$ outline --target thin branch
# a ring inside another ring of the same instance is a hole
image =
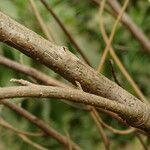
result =
[[[22,140],[34,147],[39,150],[49,150],[49,149],[42,146],[32,141],[27,137],[26,136],[21,134],[17,134]]]
[[[39,71],[34,68],[32,68],[28,66],[21,64],[18,63],[5,57],[1,56],[0,57],[0,65],[3,65],[8,67],[12,69],[23,73],[45,84],[46,85],[58,86],[63,87],[68,86],[63,83],[43,73]]]
[[[102,138],[103,144],[104,142],[105,150],[109,150],[110,148],[110,143],[108,138],[104,131],[104,130],[100,122],[99,121],[98,115],[97,117],[94,112],[96,112],[96,109],[95,108],[91,106],[87,106],[87,109],[91,110],[90,113],[90,114],[94,121],[98,129],[98,131],[99,131]],[[80,89],[82,92],[83,90],[80,83],[76,81],[76,82],[78,89]]]
[[[126,130],[119,130],[112,127],[105,123],[101,118],[97,112],[96,113],[94,109],[94,111],[95,115],[100,118],[99,119],[99,120],[102,125],[106,128],[112,132],[116,134],[122,134],[123,135],[132,133],[136,131],[136,129],[134,128],[130,128]]]
[[[111,70],[113,77],[116,83],[120,86],[121,86],[121,85],[118,80],[116,74],[116,73],[113,66],[113,60],[108,61],[110,62]]]
[[[68,147],[68,145],[67,138],[59,133],[54,129],[50,127],[47,123],[42,120],[41,120],[37,117],[30,113],[24,109],[20,107],[19,107],[16,105],[7,101],[8,100],[1,100],[0,103],[1,103],[7,107],[21,115],[21,116],[25,118],[41,129],[43,132],[57,140],[57,141],[67,147]],[[71,142],[72,146],[74,150],[80,150],[79,145],[78,147],[75,143]]]
[[[136,135],[138,139],[143,147],[144,150],[149,150],[148,146],[145,144],[141,136],[139,135],[141,134],[136,133]]]
[[[95,111],[91,111],[91,115],[95,122],[95,123],[97,126],[101,135],[103,143],[104,143],[105,149],[105,150],[109,150],[110,148],[110,144],[109,140],[104,131],[103,127],[99,121],[99,117],[96,116],[94,112]]]
[[[6,122],[4,119],[0,118],[0,126],[1,126],[8,129],[13,130],[11,131],[18,133],[16,134],[21,134],[27,136],[29,136],[38,137],[46,135],[43,133],[33,133],[20,130],[16,128],[11,125],[9,124],[11,123]]]
[[[35,133],[25,132],[13,127],[13,126],[6,122],[4,119],[0,118],[0,126],[5,127],[3,128],[9,129],[9,130],[14,132],[15,134],[21,138],[26,142],[32,146],[39,150],[48,150],[48,149],[32,141],[28,138],[26,137],[28,136],[32,136],[37,137],[45,135],[43,133],[41,134],[42,133],[38,134],[40,133]]]
[[[45,7],[53,17],[59,25],[70,41],[74,46],[75,48],[81,55],[87,64],[91,66],[91,64],[89,60],[83,50],[81,49],[72,36],[64,25],[54,12],[48,3],[44,0],[40,0]]]
[[[50,34],[48,29],[41,16],[38,10],[34,1],[35,0],[29,0],[30,4],[30,5],[35,16],[43,32],[49,41],[54,41],[54,39],[51,34]]]
[[[125,0],[125,1],[122,8],[121,8],[120,12],[117,17],[117,18],[113,27],[109,38],[106,46],[104,50],[103,54],[101,58],[101,60],[99,64],[98,71],[99,73],[101,71],[106,59],[108,53],[112,42],[113,38],[115,34],[116,29],[123,14],[128,4],[129,0]],[[105,0],[103,0],[102,4],[106,5],[105,4]]]
[[[112,57],[118,66],[120,70],[125,77],[131,85],[133,89],[134,89],[137,94],[142,101],[147,103],[147,102],[146,98],[140,90],[138,86],[134,81],[131,76],[130,76],[128,72],[122,63],[119,59],[112,47],[111,46],[109,51]],[[99,25],[100,23],[100,29],[104,40],[107,45],[108,39],[105,29],[103,22],[103,19],[101,14],[104,8],[101,4],[100,9],[100,20]]]
[[[98,96],[92,94],[86,93],[82,91],[69,88],[54,87],[48,86],[19,86],[17,87],[8,87],[0,88],[0,99],[8,98],[21,97],[34,97],[47,98],[49,97],[60,98],[72,101],[72,102],[81,103],[109,110],[118,114],[124,118],[130,126],[137,127],[137,128],[142,129],[148,133],[149,133],[150,129],[150,122],[149,118],[150,114],[150,107],[144,103],[143,103],[139,101],[135,101],[135,102],[130,104],[130,106],[127,106],[123,104]]]
[[[140,50],[144,50],[149,53],[150,53],[150,41],[143,32],[140,27],[137,26],[127,13],[124,13],[121,19],[121,21],[124,25],[132,34],[138,41],[142,46],[142,47],[145,48]],[[119,2],[116,0],[108,0],[108,2],[109,4],[116,14],[118,14],[120,12],[121,8]]]
[[[137,27],[137,25],[128,14],[124,12],[124,13],[120,21],[121,21],[126,28],[131,32],[135,39],[139,40],[138,41],[144,49],[140,49],[143,50],[146,52],[150,53],[150,41],[146,35],[144,33],[138,25]],[[117,0],[108,0],[109,5],[110,5],[113,10],[113,12],[108,9],[110,8],[106,7],[105,6],[105,10],[110,13],[113,17],[116,17],[119,13],[121,9],[121,7]],[[100,5],[102,0],[92,0],[99,5]]]

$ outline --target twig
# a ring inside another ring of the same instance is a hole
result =
[[[47,123],[42,120],[41,120],[37,117],[30,113],[24,109],[20,107],[19,107],[16,105],[11,103],[6,100],[1,100],[0,103],[1,103],[7,107],[21,115],[21,116],[25,118],[41,129],[43,132],[57,140],[57,141],[67,147],[68,147],[68,145],[67,138],[59,133],[54,129],[50,127]],[[80,149],[79,146],[78,147],[75,143],[71,142],[72,146],[74,150],[78,150]]]
[[[109,38],[106,46],[104,50],[103,54],[101,58],[101,60],[99,64],[98,71],[99,73],[101,71],[103,66],[105,62],[105,60],[107,56],[109,49],[111,45],[111,43],[115,34],[116,29],[119,22],[128,4],[129,0],[125,0],[125,1],[122,8],[121,8],[120,12],[117,17],[117,18],[113,27]],[[103,4],[105,4],[105,0],[104,1],[104,3],[102,1],[102,5]]]
[[[144,150],[148,150],[148,147],[144,142],[140,135],[141,134],[136,133],[136,135],[142,146],[143,146]]]
[[[118,66],[120,70],[125,77],[131,85],[132,87],[135,91],[142,101],[147,103],[147,101],[145,97],[141,91],[140,90],[138,86],[134,81],[131,76],[130,76],[128,72],[122,63],[119,59],[112,47],[111,46],[109,51],[112,57]],[[101,14],[104,8],[102,4],[100,7],[100,22],[99,20],[100,28],[101,32],[104,40],[107,45],[108,39],[107,35],[106,33],[103,22],[103,18]]]
[[[134,128],[130,128],[126,130],[119,130],[112,127],[105,123],[101,118],[98,113],[94,110],[93,112],[95,113],[95,116],[99,117],[99,120],[102,125],[103,126],[112,132],[116,134],[123,134],[121,135],[132,133],[136,131],[136,129]]]
[[[11,82],[18,83],[24,86],[35,86],[37,85],[26,80],[20,79],[15,79],[13,78],[9,81]]]
[[[150,53],[150,41],[143,32],[140,27],[137,26],[129,16],[127,13],[124,13],[121,19],[121,21],[124,25],[132,34],[138,41],[144,49],[140,49],[143,50],[147,51],[146,52]],[[116,14],[120,14],[119,13],[121,9],[120,5],[117,0],[108,0],[108,2],[109,4]]]
[[[14,127],[4,120],[5,119],[0,118],[0,125],[5,128],[12,130],[12,131],[18,133],[16,134],[21,134],[26,136],[30,136],[37,137],[46,135],[43,133],[33,133],[20,130]]]
[[[32,68],[23,64],[20,64],[14,61],[2,56],[0,56],[0,65],[3,65],[8,67],[12,69],[23,73],[45,84],[46,85],[50,85],[63,87],[67,86],[67,85],[47,75],[39,71],[34,68]]]
[[[48,150],[48,149],[32,141],[28,138],[26,137],[28,136],[32,136],[37,137],[45,135],[42,133],[35,133],[25,132],[13,127],[13,126],[6,122],[4,119],[0,118],[0,126],[1,126],[10,130],[11,131],[12,131],[18,136],[24,140],[26,142],[39,150]]]
[[[108,137],[107,137],[101,124],[99,121],[99,117],[96,116],[94,112],[95,111],[91,111],[91,115],[95,122],[95,123],[97,126],[101,135],[105,148],[105,150],[109,150],[110,148],[110,143]],[[92,110],[93,110],[93,109],[92,108]]]
[[[120,86],[121,86],[121,85],[118,80],[113,66],[113,60],[108,61],[110,62],[111,70],[113,77],[116,83]]]
[[[51,34],[50,34],[48,29],[41,16],[38,10],[34,1],[35,0],[29,0],[30,4],[30,5],[37,20],[38,21],[41,28],[43,32],[49,41],[53,41],[54,42],[55,41]]]
[[[104,130],[100,122],[99,121],[99,117],[95,115],[94,111],[95,113],[96,111],[97,110],[93,107],[89,105],[90,106],[86,106],[88,107],[86,108],[91,110],[90,113],[90,114],[94,121],[98,129],[98,131],[99,131],[102,138],[103,144],[104,142],[105,150],[109,150],[110,148],[110,143],[108,138],[104,131]],[[83,90],[80,83],[76,81],[76,82],[78,89],[80,89],[82,92]]]
[[[32,141],[27,137],[26,136],[21,134],[17,134],[19,137],[27,143],[31,145],[37,149],[40,150],[49,150],[49,149],[42,146]]]
[[[64,25],[54,12],[48,3],[44,0],[40,0],[45,7],[54,18],[61,28],[66,35],[70,41],[74,46],[75,48],[81,55],[87,64],[91,66],[91,64],[89,60],[82,49],[81,49],[72,36]]]
[[[66,135],[68,142],[68,150],[72,150],[72,146],[70,142],[70,136],[67,130],[65,130]]]

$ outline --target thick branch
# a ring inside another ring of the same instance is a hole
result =
[[[46,40],[32,31],[21,25],[7,16],[0,12],[0,41],[4,42],[16,48],[25,54],[39,61],[60,74],[65,78],[75,84],[75,81],[78,81],[81,85],[84,91],[88,91],[88,92],[103,96],[109,99],[116,100],[116,101],[130,105],[136,101],[140,101],[139,100],[120,87],[116,84],[100,74],[100,75],[96,72],[90,67],[83,62],[81,61],[66,48],[61,46],[58,46]]]
[[[28,86],[10,87],[0,88],[0,99],[6,98],[23,97],[40,97],[49,98],[47,97],[61,98],[75,102],[80,103],[82,103],[93,106],[98,107],[112,111],[119,114],[122,117],[126,120],[128,124],[134,127],[137,127],[149,133],[150,133],[150,108],[146,104],[139,101],[138,102],[136,101],[129,106],[126,106],[117,102],[109,100],[105,98],[84,92],[80,90],[77,90],[69,88],[65,88],[46,86],[40,86],[36,85],[38,86]]]

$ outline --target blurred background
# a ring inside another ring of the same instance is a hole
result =
[[[70,138],[81,146],[84,150],[91,150],[104,149],[102,141],[97,129],[97,128],[88,112],[74,108],[58,100],[36,99],[38,98],[22,98],[20,99],[13,99],[12,102],[24,108],[47,122],[58,131],[64,135],[69,134]],[[78,44],[84,51],[95,69],[97,68],[103,51],[105,47],[105,43],[100,32],[99,21],[99,8],[98,4],[91,0],[48,0],[48,2],[51,6],[53,10],[64,24],[72,36]],[[148,99],[150,98],[150,53],[146,53],[138,42],[122,24],[119,24],[112,43],[112,46],[120,59],[141,90]],[[33,12],[30,5],[29,0],[0,0],[0,11],[1,11],[10,16],[22,24],[39,34],[45,37]],[[147,0],[131,0],[129,3],[126,11],[133,20],[143,31],[148,38],[150,38],[150,2]],[[82,59],[52,16],[48,12],[39,0],[35,0],[36,5],[54,40],[59,45],[63,45],[67,47],[76,55]],[[0,45],[0,55],[2,55],[13,60],[35,68],[57,79],[67,83],[63,78],[56,74],[54,72],[14,49],[2,43]],[[4,128],[0,127],[0,150],[34,150],[34,148],[23,141],[12,132]],[[133,149],[142,150],[142,147],[135,134],[121,135],[114,134],[107,130],[105,131],[111,141],[112,149],[118,150],[125,149]],[[37,127],[7,108],[0,106],[0,115],[8,122],[12,125],[20,129],[30,131],[38,131]],[[10,82],[10,78],[24,79],[33,82],[34,80],[23,74],[8,68],[4,66],[0,65],[0,86],[10,86],[15,84]],[[32,138],[32,140],[48,148],[57,150],[64,149],[63,146],[53,139],[51,138],[37,137],[39,138]],[[115,63],[112,63],[117,77],[122,87],[131,93],[137,96],[131,86],[124,77]],[[105,11],[103,17],[107,33],[109,36],[115,21],[114,17]],[[105,114],[100,114],[106,123],[118,129],[125,129],[127,128]],[[114,81],[111,69],[112,68],[110,63],[111,57],[108,56],[104,67],[103,74],[110,79]],[[124,1],[118,1],[122,4]]]

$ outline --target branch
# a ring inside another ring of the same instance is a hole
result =
[[[35,0],[29,0],[32,10],[41,28],[43,32],[49,41],[55,41],[51,34],[50,33],[47,27],[42,18],[42,17],[39,12],[34,1]]]
[[[150,118],[149,120],[150,114],[150,107],[144,103],[140,101],[134,101],[136,102],[130,104],[130,106],[127,106],[123,104],[98,96],[92,94],[86,93],[82,91],[69,88],[65,88],[46,86],[40,86],[36,85],[38,86],[29,86],[25,87],[25,86],[12,87],[8,87],[0,88],[0,99],[8,98],[21,97],[36,97],[47,98],[51,97],[56,98],[61,98],[72,101],[78,103],[82,103],[84,104],[93,106],[98,107],[109,110],[118,114],[130,125],[134,127],[136,127],[145,131],[149,134],[150,132]]]
[[[106,42],[106,47],[105,48],[102,56],[101,59],[98,69],[98,73],[99,72],[101,71],[106,59],[108,53],[111,46],[112,41],[115,34],[116,29],[123,14],[128,4],[129,0],[125,0],[125,1],[122,8],[121,9],[118,15],[114,25],[111,32],[110,36],[107,43]],[[105,5],[105,0],[103,0],[101,5]]]
[[[112,57],[118,66],[122,73],[131,85],[133,89],[134,89],[137,94],[142,101],[147,103],[147,101],[145,97],[141,91],[140,90],[138,86],[134,81],[131,76],[130,76],[128,72],[118,57],[112,47],[111,46],[109,51]],[[107,45],[108,39],[105,29],[103,21],[103,18],[101,14],[102,14],[103,8],[104,8],[102,4],[101,3],[100,10],[100,22],[99,20],[100,25],[100,29],[104,40]]]
[[[146,52],[150,53],[150,40],[148,39],[140,28],[140,27],[137,26],[133,21],[127,14],[128,13],[124,13],[121,20],[122,22],[126,27],[133,35],[139,42],[142,46]],[[115,12],[117,15],[120,12],[121,8],[119,3],[115,0],[108,0],[108,2],[111,7]]]
[[[31,57],[44,64],[58,73],[68,80],[75,84],[75,81],[78,81],[81,85],[84,91],[88,91],[88,92],[103,96],[109,99],[111,99],[127,105],[131,105],[131,103],[135,103],[136,101],[138,102],[139,100],[120,87],[116,84],[100,74],[100,75],[90,67],[81,61],[66,48],[62,46],[58,46],[46,40],[32,31],[21,25],[7,16],[0,12],[0,41],[4,42],[11,46],[16,48],[22,52],[23,53]]]
[[[68,142],[67,138],[59,133],[54,129],[50,127],[47,123],[42,120],[41,120],[37,117],[30,113],[24,109],[20,107],[19,107],[16,105],[11,103],[6,100],[0,100],[0,104],[1,103],[12,110],[16,112],[31,122],[42,130],[43,132],[57,140],[57,141],[67,147],[68,147]],[[73,150],[80,150],[80,149],[76,144],[71,141],[70,144],[71,142]]]
[[[49,149],[42,146],[34,142],[24,135],[20,134],[17,134],[22,140],[36,148],[36,149],[41,150],[49,150]]]
[[[143,32],[140,27],[137,26],[127,13],[124,13],[120,21],[123,23],[123,24],[132,34],[138,41],[144,49],[140,49],[142,50],[146,50],[144,51],[150,53],[150,40],[148,38]],[[121,9],[121,7],[119,3],[117,2],[119,1],[113,0],[108,0],[109,5],[110,5],[114,12],[113,12],[109,11],[108,7],[105,7],[105,8],[109,13],[111,12],[111,15],[114,17],[116,17],[119,13]],[[92,0],[98,4],[101,4],[101,1],[103,0]]]

